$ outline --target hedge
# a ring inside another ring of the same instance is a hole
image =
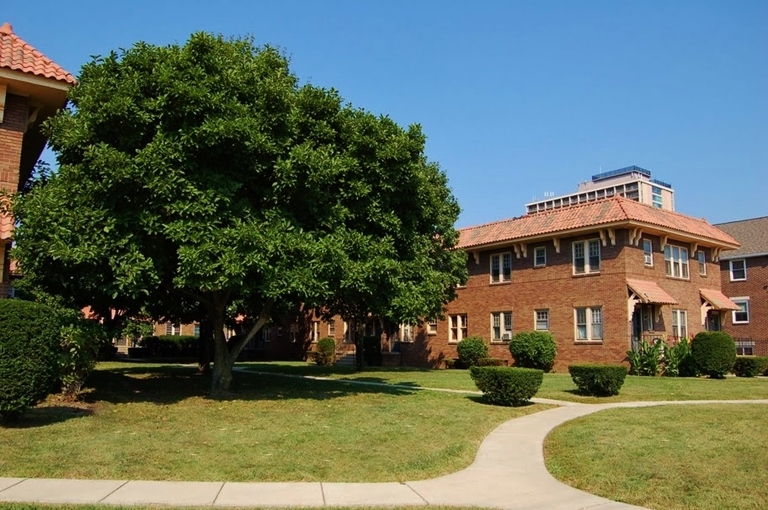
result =
[[[572,365],[568,367],[569,372],[580,393],[584,395],[597,396],[610,396],[617,395],[625,380],[627,373],[627,368],[621,365],[580,364],[578,365]]]
[[[199,337],[190,335],[163,335],[144,337],[138,344],[146,349],[146,357],[153,358],[167,358],[194,357],[198,356]]]
[[[551,370],[554,363],[557,352],[557,348],[555,340],[551,333],[544,331],[530,331],[516,333],[512,338],[509,344],[510,351],[515,361],[515,365],[520,367],[533,368],[547,371]]]
[[[333,337],[327,337],[319,340],[317,344],[316,352],[314,354],[314,360],[319,365],[333,365],[335,361],[336,349],[336,343]]]
[[[488,402],[495,405],[510,406],[518,406],[527,403],[537,392],[543,381],[543,371],[534,369],[499,367],[488,367],[472,366],[469,373],[476,385],[483,393]]]
[[[697,334],[693,339],[691,346],[691,354],[696,365],[702,374],[707,375],[713,378],[722,378],[733,369],[734,364],[736,360],[736,348],[735,343],[730,335],[721,331],[704,331]]]
[[[58,315],[49,307],[41,304],[15,299],[1,299],[0,304],[0,419],[9,420],[17,418],[27,409],[45,398],[51,391],[59,376],[61,331],[62,324]]]
[[[478,364],[478,360],[488,357],[489,349],[488,345],[481,337],[473,336],[462,339],[457,345],[457,350],[459,362],[464,367],[470,367]]]
[[[768,357],[737,357],[733,367],[733,373],[739,377],[755,377],[763,374],[768,368]]]

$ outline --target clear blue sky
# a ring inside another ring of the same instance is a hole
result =
[[[10,21],[18,35],[74,74],[93,56],[143,40],[155,44],[183,43],[191,32],[203,30],[228,35],[253,35],[257,42],[280,46],[291,57],[293,71],[304,81],[338,89],[348,101],[373,112],[387,114],[401,124],[420,123],[428,137],[428,156],[442,166],[462,207],[460,227],[524,214],[524,204],[548,191],[567,193],[595,173],[635,164],[653,171],[653,176],[674,185],[677,211],[719,222],[768,215],[768,0],[512,1],[385,0],[243,1],[65,1],[7,0],[0,11],[0,22]]]

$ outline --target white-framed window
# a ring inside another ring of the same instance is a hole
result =
[[[497,312],[491,313],[491,340],[498,342],[511,340],[512,336],[512,314],[511,310],[506,312]]]
[[[574,309],[575,322],[575,339],[583,341],[603,340],[603,316],[601,307],[584,307]]]
[[[746,259],[738,259],[729,261],[730,269],[730,281],[743,281],[747,279]]]
[[[491,283],[507,282],[511,280],[512,264],[512,256],[511,252],[505,252],[507,253],[494,254],[490,256],[490,267]]]
[[[195,322],[193,330],[193,334],[196,336],[200,336],[200,324]]]
[[[652,197],[653,207],[658,208],[662,208],[663,206],[662,189],[656,186],[652,186]]]
[[[664,249],[665,259],[665,267],[666,275],[679,278],[689,279],[689,272],[688,249],[667,244]]]
[[[546,265],[546,246],[542,246],[534,248],[534,267],[541,267]]]
[[[699,270],[699,275],[706,276],[707,272],[706,267],[706,253],[702,250],[697,250],[696,254],[698,262]]]
[[[165,325],[165,335],[170,335],[177,336],[181,335],[181,325],[177,324],[174,324],[168,321]]]
[[[260,333],[261,333],[261,338],[263,342],[267,343],[271,342],[272,333],[271,329],[273,329],[269,326],[265,325],[266,326],[263,326]]]
[[[449,315],[449,343],[457,343],[467,336],[467,314],[459,314],[457,315]]]
[[[573,274],[595,273],[600,271],[601,254],[600,253],[600,240],[591,240],[587,241],[573,242]]]
[[[437,333],[437,321],[432,321],[426,322],[426,331],[428,335],[436,335]]]
[[[311,326],[311,340],[314,344],[316,342],[320,339],[320,321],[312,321]]]
[[[738,298],[731,298],[732,301],[740,307],[740,310],[732,310],[732,324],[749,324],[749,297],[740,297]]]
[[[328,323],[328,336],[331,337],[335,337],[335,322],[336,321],[332,320]]]
[[[687,310],[672,310],[672,324],[673,336],[679,339],[687,338],[688,334],[687,325]]]
[[[651,267],[653,266],[653,247],[651,239],[643,239],[643,247],[644,261],[644,265]]]
[[[549,309],[541,309],[539,310],[535,310],[534,314],[535,318],[535,330],[549,330]]]
[[[397,341],[404,342],[413,342],[413,326],[408,324],[400,324],[398,330]]]

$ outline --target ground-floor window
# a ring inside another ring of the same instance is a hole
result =
[[[535,329],[544,331],[549,330],[549,310],[542,309],[535,311]]]
[[[460,341],[467,336],[467,315],[449,315],[449,342],[455,343]]]
[[[741,308],[732,312],[732,324],[749,324],[749,298],[733,298],[731,300]]]
[[[586,307],[582,308],[575,308],[575,336],[576,340],[588,341],[597,340],[599,341],[603,339],[603,319],[601,307]]]
[[[687,311],[683,310],[672,310],[672,324],[673,336],[679,339],[688,338],[687,321]]]
[[[398,340],[402,342],[413,342],[413,326],[408,324],[401,324],[399,327],[398,336]]]
[[[506,312],[497,312],[491,313],[491,335],[492,341],[507,341],[512,339],[512,314],[511,310]]]
[[[334,320],[330,320],[332,321],[328,323],[328,336],[331,337],[335,337],[335,322]]]

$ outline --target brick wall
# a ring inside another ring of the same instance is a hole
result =
[[[733,313],[728,312],[723,323],[723,329],[735,338],[768,339],[768,256],[748,257],[744,259],[746,263],[746,281],[731,281],[729,260],[720,261],[720,277],[723,293],[730,298],[743,297],[749,297],[749,324],[733,324]]]

